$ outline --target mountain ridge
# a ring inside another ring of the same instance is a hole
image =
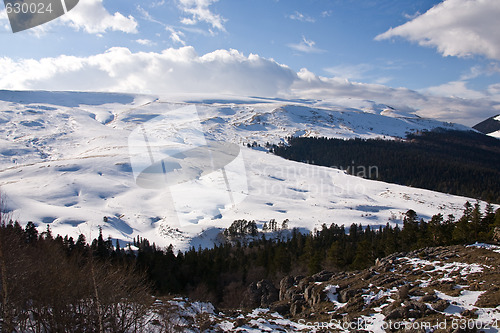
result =
[[[389,106],[372,103],[370,108],[360,109],[338,105],[326,105],[319,100],[293,101],[227,96],[206,103],[208,98],[200,96],[161,97],[157,96],[101,93],[16,92],[0,91],[0,116],[2,139],[0,143],[0,184],[8,199],[9,208],[23,224],[32,221],[41,226],[50,225],[54,232],[76,236],[84,232],[90,239],[100,225],[105,234],[126,244],[139,234],[161,245],[173,244],[179,249],[214,246],[212,236],[238,219],[257,220],[260,227],[271,219],[282,220],[289,217],[292,227],[313,228],[331,220],[384,225],[389,221],[396,222],[410,208],[426,218],[439,212],[446,214],[458,213],[465,202],[471,199],[362,179],[348,175],[341,171],[288,161],[245,146],[251,144],[281,143],[288,136],[321,136],[347,138],[355,137],[368,138],[378,137],[390,139],[402,137],[407,133],[440,127],[469,130],[466,126],[420,118],[404,113],[404,118]],[[221,182],[209,177],[192,182],[175,197],[181,201],[175,211],[188,222],[182,227],[173,223],[165,207],[167,192],[163,189],[153,191],[139,187],[135,182],[127,139],[134,129],[180,108],[196,107],[201,128],[206,139],[231,142],[240,146],[240,153],[246,169],[243,179],[247,182],[249,191],[241,204],[234,206],[218,202],[218,197],[213,195],[193,201],[194,187],[205,183],[210,191]],[[367,205],[380,208],[366,210]],[[196,101],[188,104],[182,100]],[[380,115],[385,112],[393,116]]]

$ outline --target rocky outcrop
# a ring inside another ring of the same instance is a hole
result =
[[[426,248],[406,253],[398,253],[377,260],[374,266],[366,270],[353,272],[321,272],[309,277],[297,276],[286,276],[280,282],[279,298],[282,314],[286,313],[293,318],[323,318],[353,320],[362,316],[383,315],[386,321],[419,321],[455,318],[443,312],[450,312],[457,318],[477,318],[476,307],[483,303],[494,309],[499,304],[500,286],[500,253],[485,249],[459,246],[444,247]],[[477,304],[464,305],[460,300],[461,295],[476,291],[481,292]],[[453,304],[449,301],[456,298]]]
[[[244,305],[252,307],[268,307],[272,303],[278,301],[279,297],[279,292],[276,288],[270,281],[266,280],[262,280],[255,283],[250,284],[247,290]]]
[[[249,286],[246,297],[250,309],[218,312],[213,306],[197,302],[191,306],[186,300],[176,298],[164,302],[168,306],[164,312],[157,311],[155,320],[151,321],[152,328],[146,332],[159,332],[160,319],[172,318],[172,325],[166,331],[185,331],[190,330],[202,332],[301,332],[334,333],[361,332],[420,333],[432,332],[441,333],[498,332],[500,313],[500,247],[484,246],[489,249],[473,247],[454,246],[450,247],[427,248],[407,253],[400,253],[379,259],[373,267],[362,271],[348,272],[321,272],[312,276],[286,276],[279,283],[279,291],[270,281],[262,280]],[[424,327],[424,322],[436,326]],[[410,322],[411,327],[400,326]]]

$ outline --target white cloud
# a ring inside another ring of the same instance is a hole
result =
[[[105,9],[101,0],[84,0],[79,1],[78,5],[66,14],[61,17],[61,20],[78,30],[82,29],[89,33],[96,34],[105,32],[109,30],[116,31],[120,31],[128,33],[137,33],[137,22],[133,16],[126,17],[117,11],[112,15]]]
[[[422,14],[418,11],[417,12],[413,14],[409,14],[405,13],[403,15],[406,19],[410,20],[414,19]]]
[[[320,49],[315,46],[316,44],[314,41],[306,39],[305,35],[304,37],[303,35],[302,40],[300,43],[296,43],[288,44],[288,48],[289,47],[297,51],[305,53],[320,53],[325,52],[324,50]]]
[[[460,76],[460,80],[469,80],[482,76],[491,76],[500,73],[500,64],[495,62],[491,62],[491,63],[484,65],[476,65],[471,67],[468,71],[464,73]]]
[[[137,5],[136,8],[137,10],[141,15],[144,20],[162,25],[164,25],[164,23],[153,18],[149,12],[145,9],[139,5]]]
[[[491,98],[499,102],[500,104],[500,83],[496,83],[491,85],[488,87],[488,93],[490,94]],[[500,110],[500,106],[498,109]]]
[[[326,10],[328,11],[323,11],[321,14],[322,17],[330,17],[332,15],[333,11],[331,10]]]
[[[374,39],[379,40],[388,39],[399,36],[424,46],[436,47],[443,56],[452,56],[465,57],[475,55],[482,55],[492,59],[500,60],[500,35],[497,28],[500,15],[500,1],[496,0],[446,0],[432,8],[425,13],[402,25],[391,29],[379,35]]]
[[[8,16],[5,9],[1,9],[3,10],[0,10],[0,25],[3,29],[4,30],[10,31],[11,30],[8,19]]]
[[[170,33],[170,39],[175,43],[183,46],[187,45],[183,39],[185,35],[182,31],[175,30],[174,28],[156,19],[146,10],[139,5],[137,5],[137,9],[141,14],[143,19],[160,25],[164,27],[166,31]]]
[[[293,20],[297,20],[303,22],[315,23],[315,19],[307,15],[301,13],[297,11],[287,17]]]
[[[467,82],[463,81],[453,81],[441,85],[427,88],[422,91],[424,91],[436,95],[448,97],[453,97],[465,99],[479,99],[487,97],[485,94],[479,91],[474,90],[467,88]]]
[[[376,83],[377,84],[385,84],[393,80],[394,78],[390,76],[377,76],[375,72],[374,73],[375,68],[372,64],[362,63],[360,64],[344,64],[331,67],[324,68],[325,71],[335,77],[344,79],[353,80]]]
[[[359,83],[336,77],[328,78],[318,76],[303,68],[298,74],[300,80],[296,80],[291,88],[292,95],[298,97],[325,100],[330,100],[340,105],[361,108],[370,108],[375,103],[388,105],[404,112],[414,112],[421,116],[447,121],[457,122],[471,126],[491,116],[492,110],[500,110],[500,98],[493,98],[493,96],[480,96],[483,98],[470,98],[448,97],[431,94],[427,92],[419,92],[404,88],[393,88],[378,84]],[[499,87],[491,86],[489,90],[493,91]]]
[[[362,79],[366,77],[366,73],[372,70],[373,66],[369,64],[364,63],[362,64],[351,65],[345,64],[347,65],[341,65],[325,68],[325,71],[333,75],[338,77],[345,78],[353,80],[357,80]]]
[[[500,110],[500,85],[490,85],[489,90],[477,95],[470,94],[469,98],[442,96],[424,91],[418,92],[403,88],[392,88],[378,84],[369,84],[354,82],[336,77],[331,78],[321,77],[305,69],[297,73],[289,68],[272,60],[251,54],[247,56],[236,50],[219,50],[202,55],[198,55],[193,47],[187,46],[176,49],[172,48],[159,52],[132,52],[126,48],[112,48],[103,53],[87,57],[61,56],[51,58],[14,60],[6,57],[0,59],[0,89],[102,91],[164,94],[177,93],[228,94],[236,95],[319,99],[346,107],[370,108],[375,104],[385,104],[404,112],[416,111],[419,115],[429,117],[472,125],[490,116],[493,109]],[[456,84],[454,88],[457,90],[468,87]]]
[[[65,24],[77,30],[83,30],[89,33],[99,35],[109,30],[116,31],[121,31],[127,33],[137,33],[138,24],[133,16],[125,17],[122,13],[116,12],[112,15],[103,7],[103,0],[82,0],[74,8],[64,15],[58,20],[53,21],[48,24],[41,25],[29,30],[29,32],[37,36],[43,35],[47,32],[51,25]],[[5,9],[0,10],[0,25],[4,26],[5,30],[11,30]]]
[[[146,52],[132,53],[128,48],[111,48],[107,52],[88,57],[78,57],[62,56],[37,60],[28,59],[17,61],[7,58],[0,58],[0,87],[7,89],[79,90],[84,91],[103,91],[161,93],[227,93],[247,95],[275,96],[289,87],[296,78],[296,73],[289,68],[267,59],[254,55],[245,56],[236,50],[218,50],[201,56],[197,55],[193,47],[183,47],[178,49],[167,49],[160,53]]]
[[[179,31],[167,26],[167,27],[164,28],[170,33],[170,38],[174,43],[183,45],[184,47],[186,44],[184,40],[185,34],[181,31]]]
[[[160,7],[164,5],[165,4],[165,0],[159,0],[161,1],[152,2],[150,5],[150,7],[154,8],[156,7]]]
[[[220,31],[225,31],[224,23],[227,20],[219,15],[212,12],[209,7],[218,0],[179,0],[179,7],[184,13],[189,15],[189,17],[184,17],[180,22],[186,25],[194,25],[200,22],[205,22],[211,25],[213,29],[216,29]]]
[[[156,45],[156,43],[150,40],[146,39],[138,39],[135,41],[139,44],[146,46],[152,46]]]

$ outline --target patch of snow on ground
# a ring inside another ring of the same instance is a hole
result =
[[[401,258],[407,261],[413,265],[415,269],[420,269],[430,265],[434,269],[427,270],[426,273],[437,272],[443,272],[445,273],[443,278],[448,278],[450,274],[456,272],[460,272],[461,275],[464,276],[475,273],[479,273],[483,271],[484,265],[476,264],[469,264],[465,263],[457,262],[444,263],[440,261],[433,261],[425,260],[417,258],[409,258],[405,257]]]
[[[500,246],[491,244],[481,243],[475,242],[477,243],[467,246],[468,247],[473,247],[487,249],[493,251],[497,253],[500,253]]]
[[[490,133],[487,134],[492,137],[499,138],[500,140],[500,130]]]
[[[324,292],[326,292],[326,295],[329,301],[333,303],[336,307],[337,309],[340,308],[341,308],[347,304],[348,303],[342,303],[338,301],[338,291],[337,293],[339,286],[337,285],[328,285],[324,288]]]

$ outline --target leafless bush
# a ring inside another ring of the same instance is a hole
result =
[[[26,242],[26,237],[20,225],[11,221],[9,215],[2,209],[0,217],[0,323],[2,332],[33,332],[37,333],[58,332],[142,332],[152,300],[145,276],[134,271],[133,267],[126,267],[94,260],[90,254],[69,255],[58,241],[48,237],[38,240],[35,244]]]

